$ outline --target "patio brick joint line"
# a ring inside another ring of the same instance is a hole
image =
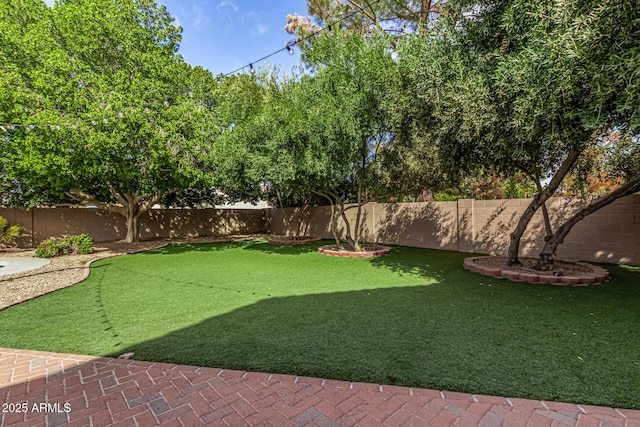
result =
[[[6,348],[0,348],[0,394],[6,407],[27,402],[47,405],[47,411],[0,411],[0,424],[4,427],[41,425],[49,427],[98,425],[108,427],[139,425],[150,426],[159,425],[174,426],[199,425],[362,426],[396,425],[419,426],[459,425],[488,427],[507,426],[569,426],[580,427],[613,425],[623,427],[640,427],[640,410],[602,407],[570,403],[543,401],[377,384],[372,384],[271,373],[251,372],[99,357],[82,356]],[[48,377],[42,366],[58,372]]]

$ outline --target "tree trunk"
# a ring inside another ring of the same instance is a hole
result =
[[[138,222],[139,216],[133,213],[127,209],[126,221],[127,227],[127,231],[126,236],[124,240],[125,243],[131,243],[139,241]]]
[[[579,156],[581,151],[575,150],[571,150],[550,182],[542,192],[537,194],[523,213],[520,218],[516,227],[510,236],[510,243],[507,256],[507,265],[512,266],[521,264],[518,258],[519,254],[520,241],[530,221],[536,212],[555,192]]]
[[[575,225],[587,216],[594,212],[611,203],[617,199],[640,191],[640,176],[634,178],[618,189],[601,198],[580,210],[558,228],[554,234],[547,240],[535,266],[535,270],[547,271],[553,268],[554,258],[557,248],[564,240],[574,225]]]
[[[546,233],[545,238],[546,242],[553,234],[547,207],[546,208],[546,203],[543,203],[541,207],[545,228]],[[537,189],[538,193],[541,193],[543,191],[541,183],[539,178],[535,178],[535,182]]]
[[[139,226],[138,228],[139,217],[146,212],[162,198],[165,194],[143,195],[137,195],[130,193],[120,193],[115,187],[110,185],[109,189],[112,195],[117,200],[118,204],[105,203],[98,200],[93,196],[81,190],[75,189],[69,190],[66,194],[70,197],[86,206],[94,206],[100,209],[119,214],[125,217],[127,230],[124,242],[131,243],[139,241]]]
[[[351,227],[347,217],[346,212],[343,201],[338,197],[339,209],[339,214],[341,217],[345,226],[345,238],[347,245],[349,251],[355,251],[359,250],[358,242],[353,239],[351,231]]]
[[[125,194],[124,197],[127,203],[125,206],[127,230],[126,236],[124,240],[125,243],[129,243],[138,242],[139,240],[138,224],[140,215],[143,213],[137,197],[131,194]]]
[[[360,235],[362,208],[362,177],[360,177],[358,185],[357,202],[357,206],[356,219],[354,229],[353,237],[354,247],[354,251],[360,251],[361,249],[359,241],[360,241]]]
[[[331,208],[331,213],[330,228],[338,249],[342,251],[343,247],[342,244],[338,236],[336,228],[336,223],[337,219],[335,203],[334,202],[330,195],[323,193],[317,192],[315,193],[325,198],[330,202]]]

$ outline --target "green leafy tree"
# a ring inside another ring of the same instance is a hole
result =
[[[440,18],[437,32],[415,36],[401,47],[401,60],[407,62],[409,85],[421,106],[420,112],[426,131],[437,142],[443,161],[450,171],[467,173],[487,165],[493,165],[507,175],[519,171],[539,182],[541,178],[550,178],[546,187],[539,186],[539,191],[524,212],[511,235],[508,257],[509,265],[517,264],[520,240],[531,218],[557,190],[587,147],[595,143],[595,136],[617,126],[629,129],[636,127],[635,88],[637,84],[622,74],[608,75],[609,71],[629,69],[629,62],[619,61],[620,56],[630,62],[637,51],[636,38],[628,36],[637,33],[637,3],[623,0],[613,2],[577,1],[500,1],[451,1]],[[610,13],[621,18],[620,24],[608,27],[602,22],[614,22]]]
[[[389,49],[390,41],[385,37],[366,38],[350,32],[337,31],[332,34],[322,34],[303,55],[303,60],[313,67],[313,80],[309,80],[309,93],[313,94],[313,104],[307,112],[309,141],[305,151],[306,170],[314,187],[314,192],[323,197],[331,204],[333,213],[332,229],[338,245],[342,245],[337,238],[336,225],[338,218],[342,218],[348,249],[359,251],[362,228],[362,205],[383,195],[387,189],[379,185],[379,177],[385,175],[383,157],[393,144],[394,134],[388,106],[398,80],[396,64]],[[352,202],[356,212],[354,226],[352,230],[345,214],[347,202]]]
[[[339,1],[331,0],[308,0],[308,16],[304,17],[296,14],[287,16],[287,24],[284,29],[291,34],[296,34],[301,38],[308,36],[322,27],[331,25],[357,32],[364,35],[372,35],[382,30],[397,38],[406,33],[415,32],[418,28],[431,26],[436,19],[440,10],[442,0],[343,0]]]
[[[10,95],[4,98],[3,121],[30,125],[12,128],[5,135],[3,166],[10,179],[25,180],[30,190],[39,193],[47,192],[123,215],[127,224],[126,242],[138,240],[138,221],[141,215],[169,194],[188,188],[206,188],[212,184],[211,144],[219,132],[218,120],[209,108],[216,85],[210,73],[198,68],[194,69],[185,64],[177,53],[181,30],[174,25],[164,6],[158,6],[151,0],[61,0],[51,9],[38,0],[5,2],[0,8],[2,27],[3,84],[10,89]]]

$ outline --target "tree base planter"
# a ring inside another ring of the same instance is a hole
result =
[[[540,283],[550,284],[562,286],[586,286],[599,284],[609,280],[609,272],[603,268],[582,262],[556,260],[554,269],[545,272],[537,271],[527,267],[519,268],[506,266],[506,258],[505,263],[493,262],[486,262],[489,260],[493,261],[499,259],[496,257],[474,257],[465,259],[463,265],[465,269],[488,276],[498,278],[505,278],[509,280],[517,282]],[[523,258],[521,261],[524,265],[533,265],[536,260]]]
[[[325,255],[341,257],[364,258],[370,258],[377,257],[389,254],[393,248],[376,244],[365,244],[360,246],[365,250],[358,252],[341,250],[335,245],[328,245],[318,248],[318,252]]]
[[[268,243],[276,245],[300,245],[309,243],[313,243],[322,241],[322,237],[300,236],[293,237],[285,236],[274,236],[268,238]]]

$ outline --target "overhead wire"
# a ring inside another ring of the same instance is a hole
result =
[[[281,52],[286,51],[290,54],[293,54],[293,47],[310,39],[320,34],[324,31],[327,30],[331,31],[333,26],[337,25],[354,16],[362,12],[362,10],[358,9],[347,14],[341,18],[314,31],[310,34],[300,39],[294,39],[287,42],[284,47],[234,70],[225,74],[220,74],[219,77],[227,77],[245,69],[248,68],[253,75],[256,71],[254,65],[263,61]],[[37,127],[46,127],[59,130],[62,127],[58,124],[48,124],[44,125],[38,124],[30,124],[4,123],[0,122],[0,131],[5,132],[13,130],[19,127],[25,128],[27,130],[31,130]],[[381,2],[383,0],[376,0],[369,5],[373,6]],[[94,120],[91,120],[92,124],[96,124]]]
[[[267,59],[281,52],[286,51],[292,54],[292,48],[296,45],[310,39],[326,30],[331,30],[333,26],[339,24],[348,19],[362,12],[361,10],[356,10],[347,14],[338,20],[322,27],[308,35],[300,39],[295,39],[286,43],[285,47],[277,50],[273,52],[232,71],[222,75],[222,77],[227,77],[245,69],[245,68],[249,68],[253,74],[255,71],[254,65]],[[377,0],[371,3],[372,7],[383,0]]]

